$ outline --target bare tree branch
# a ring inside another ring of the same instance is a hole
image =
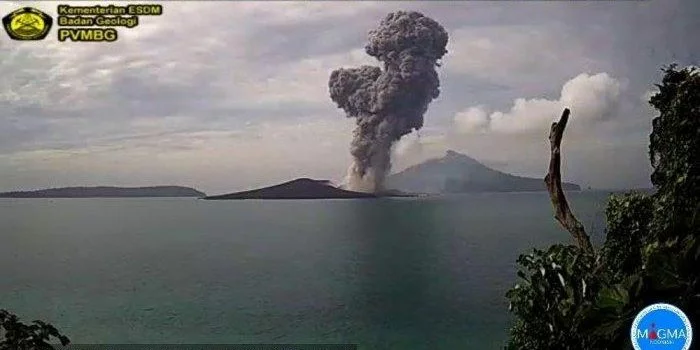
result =
[[[585,231],[584,227],[573,214],[570,209],[562,188],[561,181],[561,173],[560,169],[561,163],[561,142],[566,125],[571,111],[567,108],[564,110],[559,122],[552,123],[549,137],[551,148],[551,155],[548,173],[545,178],[545,181],[555,213],[555,218],[565,229],[571,233],[579,248],[587,252],[593,253],[593,248],[589,237]]]

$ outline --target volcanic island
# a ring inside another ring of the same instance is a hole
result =
[[[418,195],[393,190],[377,193],[368,193],[351,191],[336,187],[329,180],[318,180],[307,178],[301,178],[272,186],[228,194],[202,197],[206,200],[267,199],[341,199],[364,198],[397,197],[414,197]]]

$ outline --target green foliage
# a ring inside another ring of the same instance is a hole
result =
[[[37,320],[28,325],[20,322],[17,316],[5,310],[0,310],[0,346],[0,350],[49,350],[54,349],[50,343],[51,337],[56,338],[64,346],[70,343],[68,337],[59,333],[57,329],[53,326],[44,322]]]
[[[629,332],[633,318],[643,307],[656,302],[672,303],[685,311],[693,325],[700,322],[700,217],[700,73],[692,68],[679,70],[673,65],[663,69],[664,76],[658,92],[649,102],[658,110],[650,137],[650,158],[653,169],[651,179],[657,191],[652,195],[634,193],[612,196],[606,209],[607,229],[606,241],[599,251],[589,257],[576,247],[556,245],[543,252],[537,250],[518,259],[521,269],[518,275],[522,281],[507,293],[516,320],[509,343],[510,349],[631,349]],[[590,294],[586,295],[573,293],[585,281]],[[563,288],[559,276],[572,285],[572,289]],[[552,266],[560,266],[556,275]]]
[[[670,303],[684,310],[693,325],[700,321],[700,273],[696,270],[700,263],[700,241],[697,236],[687,236],[682,240],[656,241],[642,246],[643,268],[611,283],[609,276],[620,272],[616,270],[610,270],[600,276],[600,280],[604,280],[599,293],[587,317],[588,321],[582,330],[595,335],[608,346],[594,348],[609,349],[618,349],[631,348],[628,334],[634,317],[642,309],[651,304],[659,302]]]
[[[569,349],[560,344],[580,344],[587,348],[591,345],[587,336],[578,332],[586,310],[591,306],[598,287],[593,274],[596,263],[594,256],[586,253],[574,246],[556,245],[545,251],[535,249],[532,253],[520,256],[518,260],[521,268],[517,275],[523,280],[506,294],[511,303],[510,310],[518,317],[518,321],[512,331],[512,336],[509,349]]]
[[[697,230],[700,221],[700,71],[694,68],[678,69],[673,65],[664,69],[665,74],[661,84],[656,85],[660,91],[650,99],[649,103],[661,113],[652,121],[653,131],[650,136],[650,159],[654,170],[650,180],[658,190],[656,199],[657,207],[654,212],[656,229],[661,238],[690,234],[691,229]]]
[[[649,237],[650,224],[653,205],[652,197],[646,194],[633,192],[621,195],[614,195],[610,197],[606,210],[607,227],[606,232],[606,241],[600,252],[603,263],[612,274],[611,278],[617,281],[625,276],[640,270],[642,266],[642,248]]]

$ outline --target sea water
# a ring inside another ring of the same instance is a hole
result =
[[[0,308],[8,309],[26,321],[41,319],[52,323],[75,343],[357,343],[361,349],[499,349],[504,345],[512,321],[504,294],[516,281],[516,257],[521,253],[557,243],[572,243],[570,235],[556,224],[547,193],[501,193],[418,198],[332,200],[208,201],[193,199],[0,199]],[[572,209],[598,242],[603,232],[606,192],[570,192]]]

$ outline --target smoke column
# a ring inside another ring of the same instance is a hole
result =
[[[391,167],[391,149],[393,144],[403,136],[423,127],[423,118],[430,102],[439,96],[439,80],[435,67],[439,66],[438,60],[445,54],[448,37],[447,32],[440,24],[420,13],[399,11],[388,15],[382,20],[378,28],[369,32],[368,42],[365,48],[366,53],[383,63],[383,68],[365,65],[358,68],[340,68],[331,73],[329,81],[330,98],[350,117],[357,119],[351,146],[353,162],[348,171],[345,186],[351,190],[365,192],[379,192],[383,190],[384,180]]]

